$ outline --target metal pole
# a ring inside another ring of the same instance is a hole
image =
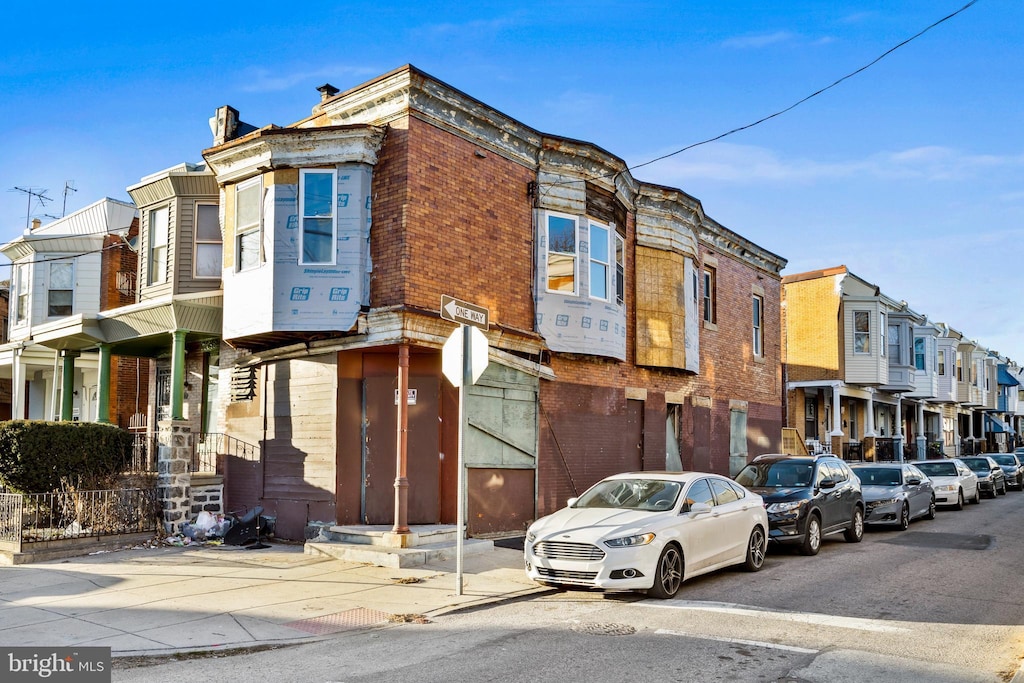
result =
[[[466,509],[465,511],[466,485],[464,451],[464,445],[466,418],[466,406],[467,388],[472,380],[471,353],[471,337],[470,326],[462,324],[463,342],[462,354],[463,364],[462,379],[459,395],[458,453],[457,514],[457,538],[456,595],[463,596],[463,562]]]
[[[408,523],[408,491],[409,485],[407,475],[407,450],[408,424],[409,348],[406,343],[399,346],[399,362],[397,398],[397,433],[395,495],[395,517],[392,532],[396,534],[410,534]]]

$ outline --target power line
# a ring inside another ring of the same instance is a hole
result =
[[[652,164],[702,145],[708,144],[728,136],[754,127],[790,111],[813,98],[818,96],[838,85],[848,79],[866,70],[900,48],[906,45],[934,28],[956,16],[975,4],[979,0],[971,0],[961,8],[938,20],[917,33],[889,49],[870,62],[852,72],[846,74],[829,85],[810,94],[785,108],[763,117],[753,122],[730,130],[705,140],[691,144],[680,149],[628,168],[631,171]]]

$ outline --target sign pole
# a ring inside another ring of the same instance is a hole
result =
[[[462,382],[460,387],[459,396],[458,454],[457,461],[458,474],[457,493],[457,525],[458,529],[456,547],[457,560],[456,565],[456,595],[463,596],[463,565],[466,506],[466,479],[464,449],[465,428],[467,417],[466,405],[467,391],[467,386],[472,383],[471,330],[468,325],[462,324],[463,350]]]

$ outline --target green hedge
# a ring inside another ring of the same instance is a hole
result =
[[[0,481],[14,491],[26,493],[57,491],[70,485],[81,490],[105,487],[111,476],[124,471],[130,460],[133,437],[130,433],[113,425],[85,422],[57,422],[15,420],[0,422]]]

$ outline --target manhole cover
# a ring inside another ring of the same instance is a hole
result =
[[[578,623],[571,626],[572,631],[593,635],[608,635],[612,636],[623,635],[630,635],[636,633],[636,629],[632,626],[624,624],[610,623]]]
[[[980,534],[975,535],[963,534],[921,532],[903,532],[892,538],[881,541],[885,543],[917,547],[960,550],[986,550],[991,547],[993,540],[990,535]]]
[[[329,634],[351,629],[368,627],[388,622],[393,615],[381,611],[363,608],[357,608],[340,612],[287,623],[283,625],[299,630],[317,635]]]

